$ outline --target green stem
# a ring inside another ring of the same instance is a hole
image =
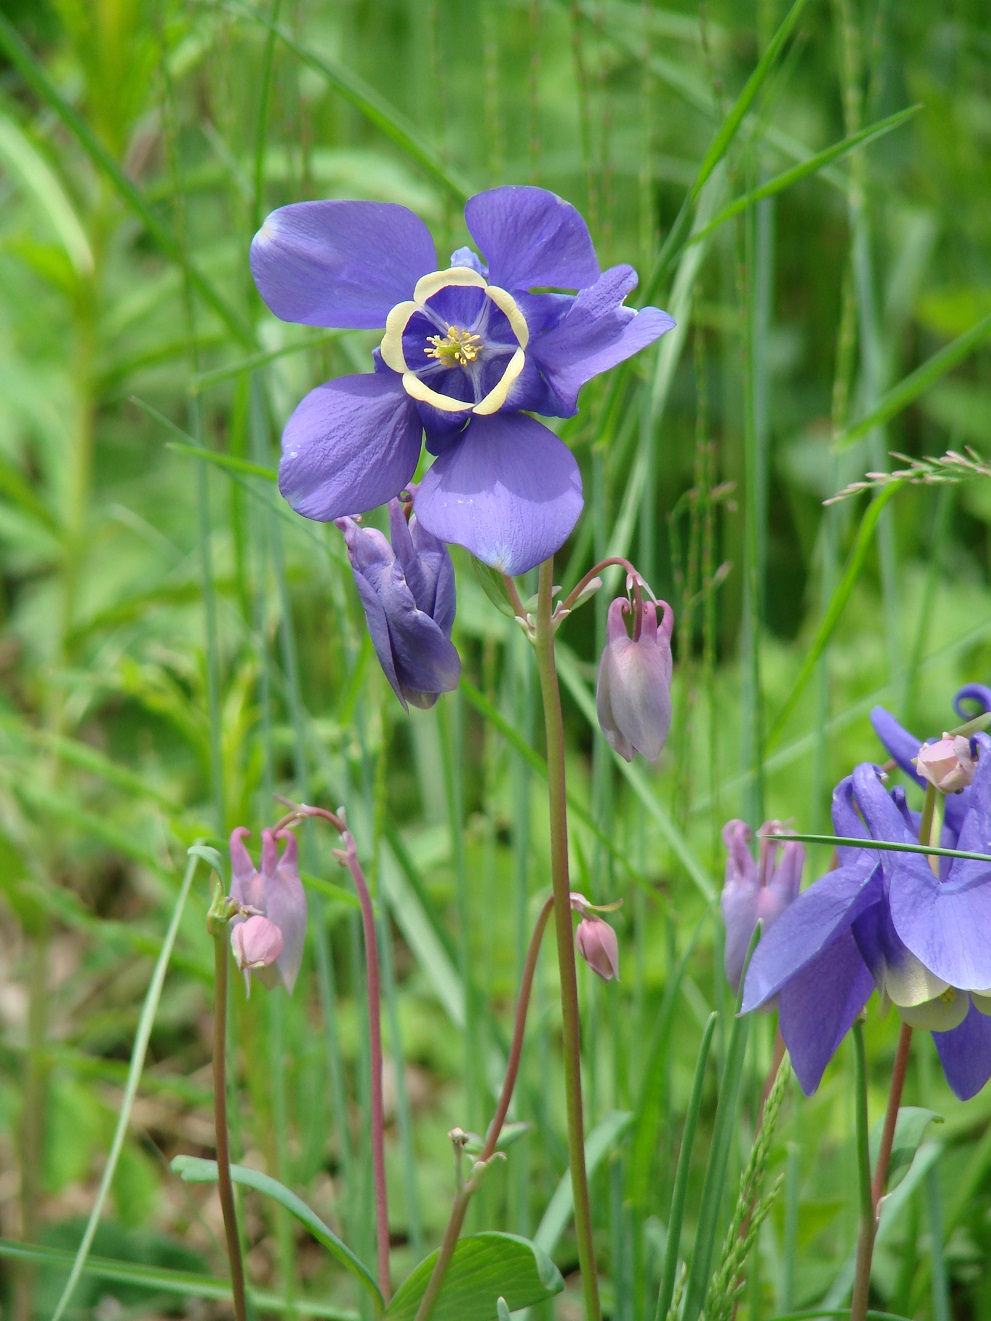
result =
[[[581,1082],[579,1010],[570,900],[566,798],[564,729],[554,653],[553,592],[553,555],[540,565],[536,627],[534,643],[543,702],[546,733],[552,879],[563,1027],[563,1045],[569,1157],[574,1205],[576,1236],[586,1310],[586,1321],[598,1321],[601,1316],[592,1232],[584,1146]]]
[[[226,1039],[228,967],[227,929],[225,925],[221,930],[213,932],[215,952],[215,997],[213,1074],[215,1126],[219,1193],[223,1216],[229,1261],[236,1321],[248,1321],[243,1264],[230,1169],[226,1091]]]

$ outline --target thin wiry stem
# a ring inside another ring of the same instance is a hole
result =
[[[226,1091],[226,1033],[228,989],[228,959],[227,928],[225,924],[213,933],[215,956],[215,991],[213,1065],[214,1107],[218,1179],[218,1189],[222,1210],[229,1261],[236,1321],[248,1321],[243,1263],[231,1176]]]
[[[552,894],[545,902],[538,917],[525,961],[516,1011],[513,1035],[502,1090],[497,1107],[489,1126],[477,1167],[483,1166],[494,1156],[500,1134],[508,1112],[519,1070],[527,1015],[539,950],[554,902]],[[446,1273],[454,1254],[474,1187],[470,1179],[458,1188],[433,1272],[416,1314],[415,1321],[426,1321],[440,1292]]]

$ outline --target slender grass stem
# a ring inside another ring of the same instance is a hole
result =
[[[476,1168],[484,1166],[495,1154],[499,1137],[511,1102],[519,1070],[527,1015],[537,960],[542,940],[554,902],[553,894],[544,902],[537,920],[524,965],[514,1024],[514,1030],[502,1090]],[[474,1187],[470,1179],[458,1188],[435,1266],[414,1321],[427,1321],[441,1289],[446,1273],[454,1254]]]
[[[227,928],[225,924],[213,933],[215,956],[215,992],[213,1066],[214,1106],[219,1195],[222,1209],[229,1262],[236,1321],[248,1321],[243,1262],[239,1236],[230,1166],[226,1088],[226,1041],[228,982],[228,963]]]
[[[584,1147],[580,1051],[580,1025],[570,900],[566,792],[564,729],[554,652],[553,593],[553,555],[540,565],[535,645],[546,732],[552,875],[563,1028],[563,1045],[569,1158],[574,1204],[576,1234],[587,1321],[599,1321],[600,1311]]]

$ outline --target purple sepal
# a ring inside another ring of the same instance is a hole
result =
[[[397,374],[375,372],[338,378],[312,390],[295,409],[283,433],[278,490],[298,513],[317,521],[329,521],[376,507],[399,494],[413,477],[420,453],[421,421]]]
[[[436,269],[436,249],[424,222],[405,207],[391,203],[333,200],[295,203],[271,212],[253,239],[250,254],[251,269],[260,294],[273,313],[285,321],[329,327],[375,329],[384,327],[389,312],[396,304],[410,298],[418,278]]]
[[[991,688],[977,683],[973,683],[963,686],[955,695],[953,703],[955,710],[963,722],[972,719],[977,715],[991,712]],[[981,710],[975,713],[969,713],[963,708],[963,703],[968,701],[977,702]]]
[[[552,192],[532,186],[504,186],[479,193],[469,199],[465,207],[465,219],[470,232],[488,265],[490,282],[511,291],[547,286],[563,289],[581,289],[595,282],[600,272],[586,222],[573,206]]]
[[[959,989],[982,991],[991,988],[991,864],[973,860],[953,859],[945,880],[939,882],[923,856],[899,853],[887,855],[898,860],[890,891],[891,916],[896,931],[905,944],[934,975]],[[980,733],[974,737],[980,753],[974,780],[969,792],[969,807],[961,828],[958,845],[963,851],[986,852],[991,848],[991,738]]]
[[[373,645],[385,675],[406,710],[410,704],[425,710],[434,704],[440,693],[456,689],[460,676],[460,658],[450,638],[455,612],[455,589],[453,568],[447,548],[414,520],[408,525],[398,499],[390,502],[390,522],[393,544],[375,529],[361,527],[350,517],[339,520]]]
[[[481,560],[508,575],[521,575],[558,550],[574,527],[583,505],[580,471],[571,452],[548,428],[524,414],[497,414],[474,418],[459,440],[438,457],[421,482],[413,503],[422,526],[443,541],[463,545]]]
[[[580,388],[591,378],[631,356],[674,327],[675,321],[666,313],[651,307],[636,311],[623,305],[623,300],[636,285],[638,277],[630,266],[611,267],[591,286],[580,290],[572,306],[556,326],[535,340],[531,347],[532,355],[565,409],[575,409]]]
[[[829,946],[812,959],[781,989],[779,999],[779,1026],[790,1055],[795,1074],[805,1095],[810,1095],[817,1089],[826,1066],[872,993],[875,984],[849,931],[843,931]]]
[[[842,866],[826,874],[799,896],[780,916],[774,925],[763,936],[751,960],[745,980],[742,1010],[746,1012],[757,1008],[779,992],[790,979],[833,945],[839,936],[848,931],[856,917],[870,905],[882,899],[881,871],[878,865],[871,866],[868,859],[867,866],[862,863]]]
[[[959,1026],[948,1032],[932,1032],[933,1037],[947,1081],[958,1099],[965,1101],[977,1094],[991,1077],[991,1018],[980,1012],[972,1001],[967,1016]]]

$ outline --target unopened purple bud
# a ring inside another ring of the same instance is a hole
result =
[[[603,919],[590,915],[582,918],[577,927],[575,935],[576,946],[581,956],[591,969],[607,982],[619,976],[618,967],[618,941],[614,929]]]
[[[954,736],[944,733],[943,738],[932,744],[924,744],[914,759],[919,775],[945,794],[959,792],[973,782],[976,763],[972,753],[969,739],[961,735]]]
[[[238,968],[245,973],[246,991],[250,994],[250,973],[254,973],[263,984],[270,987],[278,982],[279,972],[275,965],[284,947],[283,935],[279,927],[267,918],[259,915],[253,915],[234,926],[231,933],[231,945]]]
[[[434,705],[440,693],[456,689],[460,676],[460,658],[450,639],[456,602],[453,565],[446,545],[428,533],[412,515],[408,523],[402,506],[396,498],[389,503],[391,546],[379,530],[363,527],[351,518],[338,519],[376,654],[389,683],[406,710],[409,704],[425,709]]]
[[[275,958],[278,973],[287,991],[292,992],[301,965],[307,917],[306,896],[298,873],[297,840],[290,831],[263,831],[261,871],[254,868],[243,841],[250,832],[242,826],[232,831],[230,844],[232,867],[231,895],[242,907],[256,911],[245,918],[235,918],[232,939],[245,940],[237,933],[261,915],[278,930],[281,943]],[[274,984],[274,977],[262,977],[264,985]],[[286,841],[280,858],[277,840]],[[239,959],[239,966],[255,968],[254,963],[242,964]]]
[[[665,602],[643,602],[638,636],[629,637],[623,616],[632,609],[626,598],[620,596],[610,603],[607,624],[607,643],[601,658],[596,691],[596,704],[599,723],[611,747],[629,762],[637,752],[652,761],[658,757],[667,738],[671,721],[670,687],[672,676],[671,640],[674,616]],[[657,619],[657,606],[664,610],[660,626]]]
[[[724,964],[727,980],[736,991],[739,987],[748,948],[758,921],[767,929],[798,895],[804,861],[804,847],[797,841],[777,842],[773,837],[785,830],[781,822],[771,821],[762,824],[758,862],[754,860],[749,849],[751,830],[742,820],[732,820],[723,829],[723,837],[728,853],[724,888],[721,897],[721,907],[726,930]]]

